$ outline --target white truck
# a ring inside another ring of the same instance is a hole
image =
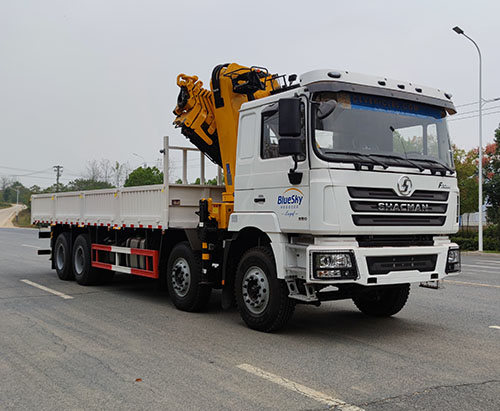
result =
[[[460,251],[448,236],[458,230],[459,196],[446,120],[446,116],[456,113],[449,94],[439,90],[385,78],[332,70],[317,70],[303,74],[295,85],[296,76],[271,75],[263,68],[238,66],[234,63],[215,67],[211,81],[211,91],[203,89],[197,77],[178,75],[180,89],[174,122],[199,150],[224,170],[225,186],[170,184],[168,178],[168,138],[164,143],[164,185],[159,185],[78,192],[33,195],[32,200],[32,223],[51,228],[39,234],[51,238],[51,263],[61,280],[74,280],[83,285],[94,284],[119,272],[164,280],[175,307],[191,312],[205,309],[212,289],[220,289],[223,308],[237,305],[244,322],[251,328],[267,332],[279,329],[289,321],[296,303],[319,305],[324,301],[350,299],[366,315],[389,316],[399,312],[407,301],[411,283],[436,284],[460,271]]]

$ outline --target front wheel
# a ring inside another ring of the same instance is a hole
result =
[[[236,273],[235,288],[236,301],[242,318],[249,328],[266,332],[276,331],[286,325],[294,312],[295,304],[288,296],[288,290],[285,283],[277,278],[275,260],[270,247],[254,247],[246,252],[241,259]]]
[[[353,302],[360,311],[367,315],[379,317],[389,317],[399,312],[404,306],[408,300],[410,289],[410,284],[403,284],[403,285],[384,287],[374,287],[361,292],[353,298]]]
[[[192,250],[188,242],[181,242],[174,247],[169,257],[167,268],[166,280],[169,294],[174,304],[179,310],[191,312],[197,312],[205,309],[209,301],[211,293],[211,286],[206,284],[201,284],[201,273],[202,267],[200,255]]]

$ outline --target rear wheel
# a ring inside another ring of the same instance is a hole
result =
[[[166,278],[169,294],[175,306],[182,311],[195,312],[201,311],[205,309],[209,301],[211,293],[211,286],[206,284],[200,284],[201,280],[202,268],[201,259],[199,253],[193,251],[188,242],[181,242],[174,247],[170,254],[167,266],[167,273]]]
[[[97,283],[99,276],[99,271],[91,266],[91,244],[88,235],[84,234],[80,234],[76,239],[73,247],[72,260],[72,265],[74,276],[77,282],[82,285],[91,285]]]
[[[237,269],[235,285],[235,292],[237,304],[242,318],[249,328],[266,332],[276,331],[283,327],[289,320],[294,312],[295,302],[288,297],[288,290],[285,282],[277,278],[275,261],[272,251],[269,247],[254,247],[243,254]]]
[[[397,286],[393,286],[385,288],[374,287],[371,289],[365,290],[353,298],[353,302],[360,311],[367,315],[379,317],[389,317],[399,312],[404,306],[408,300],[410,288],[410,283]]]
[[[60,279],[65,281],[74,280],[71,262],[71,253],[70,240],[69,233],[60,233],[57,238],[55,243],[54,250],[54,263],[57,275]]]

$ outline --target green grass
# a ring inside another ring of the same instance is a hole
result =
[[[1,201],[0,202],[0,209],[7,208],[11,207],[12,205],[12,204]]]
[[[31,214],[29,209],[24,209],[19,212],[19,213],[16,220],[16,218],[13,219],[13,224],[18,227],[34,227],[31,223]]]

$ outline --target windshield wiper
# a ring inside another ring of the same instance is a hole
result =
[[[367,154],[354,152],[344,151],[325,151],[325,154],[342,154],[354,156],[362,160],[366,157],[369,159],[371,164],[382,166],[384,169],[388,169],[388,165],[381,161],[374,158],[373,158],[371,154]]]
[[[412,160],[426,162],[435,164],[440,166],[443,168],[451,174],[453,174],[454,170],[439,161],[433,159],[423,158],[416,158],[412,157]]]
[[[378,156],[388,158],[395,158],[404,161],[418,169],[421,173],[422,172],[426,169],[425,168],[418,164],[414,162],[409,159],[398,155],[392,154],[370,154],[373,156]]]

